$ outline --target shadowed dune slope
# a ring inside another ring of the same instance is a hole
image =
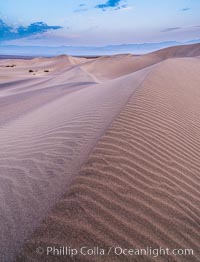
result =
[[[146,67],[157,63],[161,61],[157,56],[136,56],[129,54],[124,54],[126,55],[103,56],[87,63],[83,64],[81,67],[87,72],[91,74],[101,81],[112,79],[135,72],[135,71],[140,70]]]
[[[78,82],[62,84],[63,74],[57,76],[53,86],[49,86],[42,82],[25,88],[24,83],[19,82],[13,87],[2,89],[0,103],[1,112],[0,117],[0,248],[0,261],[11,262],[14,256],[18,253],[24,242],[36,228],[52,206],[57,203],[79,171],[82,164],[86,161],[89,154],[105,131],[124,106],[151,69],[145,69],[127,76],[100,84],[84,82],[88,80],[82,71],[77,70]]]
[[[171,58],[186,57],[191,57],[200,56],[200,44],[198,43],[199,44],[185,45],[179,46],[175,46],[159,50],[159,51],[154,52],[150,54],[149,55],[149,56],[153,54],[158,56],[159,57],[163,59]]]
[[[149,246],[155,248],[160,247],[172,249],[183,248],[194,248],[194,256],[160,256],[156,261],[198,261],[200,256],[200,139],[200,113],[199,109],[200,99],[200,60],[195,58],[181,58],[164,61],[154,68],[119,115],[113,122],[111,126],[100,140],[76,179],[70,188],[60,201],[52,210],[41,226],[27,242],[17,262],[28,261],[82,261],[155,261],[156,258],[142,256],[134,257],[109,255],[105,257],[97,256],[77,256],[74,260],[69,257],[58,257],[41,255],[36,255],[35,251],[36,247],[57,246],[68,246],[77,248],[83,246],[91,247],[96,246],[103,247],[107,249],[112,246],[120,246],[124,248],[145,248]]]

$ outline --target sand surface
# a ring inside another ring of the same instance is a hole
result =
[[[129,55],[100,58],[92,60],[72,58],[63,56],[57,58],[32,60],[25,61],[13,68],[4,68],[5,61],[1,61],[0,76],[3,82],[0,87],[0,195],[0,229],[1,261],[147,261],[155,261],[152,256],[145,257],[115,256],[77,256],[73,259],[65,256],[61,257],[38,255],[35,251],[37,247],[58,246],[69,246],[77,248],[85,245],[89,247],[99,246],[106,249],[117,246],[128,248],[162,247],[171,249],[180,248],[194,248],[194,256],[160,256],[156,261],[199,261],[200,255],[200,122],[200,57],[199,45],[193,45],[185,51],[166,50],[165,58],[155,53],[139,58]],[[34,76],[27,72],[30,66],[37,71]],[[49,68],[49,72],[43,75],[43,68]],[[138,70],[136,59],[140,59],[140,65]],[[17,64],[19,61],[9,61]],[[121,72],[119,63],[121,59]]]
[[[2,84],[1,100],[0,159],[0,190],[1,196],[0,207],[1,211],[0,228],[1,258],[5,261],[10,261],[25,239],[44,217],[49,208],[57,201],[76,174],[80,166],[86,159],[88,154],[127,101],[137,87],[148,73],[149,68],[129,76],[102,84],[98,84],[78,67],[72,67],[68,72],[47,76],[34,79],[24,79]],[[20,74],[24,77],[24,64]],[[43,63],[43,58],[36,64]]]

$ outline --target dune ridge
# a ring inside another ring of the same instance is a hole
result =
[[[169,248],[195,248],[195,254],[190,261],[198,261],[199,240],[199,156],[199,97],[200,44],[166,49],[143,56],[122,55],[89,59],[69,57],[65,55],[53,58],[39,58],[28,60],[0,60],[0,67],[0,203],[0,260],[6,262],[13,261],[25,243],[24,250],[15,261],[55,261],[55,257],[38,256],[35,252],[36,246],[57,245],[67,245],[78,246],[83,244],[107,247],[118,245],[125,247],[165,246]],[[187,261],[188,257],[159,257],[159,261]],[[104,261],[102,257],[83,257],[76,257],[74,261]],[[132,257],[118,257],[111,255],[105,261],[132,261]],[[152,257],[137,257],[137,261],[153,261]],[[57,260],[66,261],[66,256]]]
[[[52,210],[42,224],[35,232],[26,244],[23,251],[16,261],[43,261],[66,261],[66,257],[38,255],[35,252],[36,247],[56,246],[87,247],[99,246],[108,249],[109,247],[120,246],[124,248],[143,248],[150,246],[155,248],[160,247],[172,249],[184,248],[191,248],[195,251],[193,256],[159,256],[156,261],[199,261],[200,239],[200,180],[199,176],[200,170],[200,113],[198,109],[200,101],[199,77],[200,60],[195,58],[168,59],[151,70],[124,108],[106,132],[101,138],[73,183],[60,201]],[[129,257],[125,256],[79,256],[73,258],[67,257],[67,261],[155,261],[152,256]]]
[[[63,84],[63,74],[59,75],[50,80],[38,80],[39,84],[35,83],[24,88],[24,82],[15,83],[14,88],[1,90],[4,94],[1,101],[0,156],[0,188],[1,196],[0,207],[1,211],[0,224],[0,241],[1,245],[0,256],[1,260],[10,262],[31,232],[37,227],[48,211],[58,200],[74,178],[89,153],[115,117],[125,105],[132,94],[148,73],[150,69],[146,69],[103,84],[88,83],[83,72],[81,77],[68,84]],[[66,72],[65,80],[72,74],[70,70],[68,76]]]
[[[145,55],[137,56],[130,54],[119,55],[107,56],[103,56],[97,59],[95,59],[87,63],[82,64],[81,67],[85,68],[85,70],[96,76],[99,81],[104,81],[108,79],[113,79],[125,75],[129,74],[147,67],[154,65],[167,59],[173,58],[190,57],[195,57],[200,56],[200,44],[195,44],[191,45],[187,45],[171,47],[150,53]]]

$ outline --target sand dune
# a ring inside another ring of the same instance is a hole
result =
[[[91,60],[66,58],[71,66],[64,66],[43,76],[24,76],[25,65],[20,69],[10,68],[21,72],[21,76],[11,81],[5,81],[0,90],[1,123],[0,134],[0,213],[0,259],[5,262],[13,260],[17,262],[36,261],[162,261],[199,261],[200,253],[200,182],[199,178],[200,168],[200,113],[199,109],[200,99],[200,63],[198,51],[199,46],[194,45],[189,48],[168,49],[140,57],[125,55],[99,58]],[[107,250],[111,247],[134,248],[159,247],[172,249],[194,249],[194,256],[160,256],[156,258],[152,256],[115,256],[112,249],[109,256],[84,256],[79,254],[73,259],[69,256],[44,256],[36,253],[36,248],[41,247],[45,249],[48,246],[68,246],[76,248],[84,246],[90,248],[98,246]],[[47,61],[53,64],[66,59],[62,56]],[[41,57],[37,63],[38,67],[45,63]],[[23,249],[16,258],[18,253],[23,245]],[[142,61],[138,66],[136,60]]]
[[[156,248],[160,247],[172,249],[185,249],[190,248],[194,250],[194,256],[179,256],[159,257],[157,261],[199,261],[200,235],[199,231],[200,219],[200,182],[199,178],[200,168],[200,113],[198,109],[200,101],[200,91],[199,87],[200,79],[200,60],[195,58],[169,59],[153,68],[144,81],[131,98],[125,108],[113,122],[111,126],[100,140],[73,184],[59,203],[53,209],[41,226],[28,242],[22,255],[17,261],[28,258],[32,261],[45,261],[45,256],[39,256],[35,253],[36,247],[57,246],[81,247],[85,246],[90,247],[97,246],[106,248],[118,246],[125,248],[144,248],[148,246]],[[133,257],[111,255],[106,257],[96,256],[78,256],[73,260],[69,256],[67,261],[154,261],[154,257],[138,257],[134,260]],[[62,257],[48,256],[48,261],[65,261],[66,257]]]
[[[168,48],[158,51],[145,55],[141,56],[137,56],[129,54],[127,55],[118,55],[101,57],[90,62],[86,63],[82,65],[86,70],[96,76],[100,80],[104,80],[111,79],[137,71],[149,66],[156,64],[166,59],[178,57],[193,57],[200,56],[200,44],[193,44],[195,45],[177,46]]]
[[[200,45],[198,44],[194,44],[192,45],[188,45],[176,46],[167,48],[154,52],[148,55],[150,56],[153,54],[163,59],[183,57],[193,57],[200,56]]]
[[[1,211],[0,226],[1,259],[8,262],[16,253],[26,237],[30,234],[44,217],[49,209],[59,198],[69,185],[89,153],[115,117],[150,70],[145,69],[123,79],[117,79],[104,84],[86,83],[87,75],[82,77],[81,81],[62,85],[62,74],[54,77],[52,81],[35,83],[31,86],[24,87],[24,82],[16,82],[14,88],[3,88],[4,95],[1,102],[0,157],[0,186],[1,198],[0,207]],[[57,81],[55,86],[55,78]]]
[[[66,72],[74,67],[87,61],[87,59],[83,58],[79,58],[71,57],[66,55],[63,55],[52,58],[46,58],[22,59],[12,59],[0,60],[0,81],[3,83],[8,82],[19,80],[25,79],[24,80],[32,78],[35,79],[43,77],[49,78],[50,73],[51,74],[51,78],[56,75],[62,73]],[[28,72],[31,70],[33,72]]]

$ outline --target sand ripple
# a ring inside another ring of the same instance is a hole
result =
[[[200,140],[200,113],[199,109],[200,99],[200,90],[199,86],[200,80],[200,63],[198,59],[192,58],[183,59],[170,59],[158,65],[146,78],[142,85],[131,98],[125,108],[113,122],[111,126],[99,141],[93,152],[70,188],[60,201],[52,210],[42,225],[34,234],[26,245],[23,252],[17,261],[26,261],[27,257],[31,261],[65,261],[67,257],[38,257],[35,253],[36,246],[63,246],[80,247],[84,245],[89,247],[98,246],[106,248],[118,245],[125,248],[131,248],[160,247],[174,249],[194,248],[194,257],[180,256],[163,256],[156,259],[152,257],[129,257],[125,256],[119,257],[111,255],[106,257],[95,256],[77,256],[74,260],[68,257],[67,261],[198,261],[200,256]]]

